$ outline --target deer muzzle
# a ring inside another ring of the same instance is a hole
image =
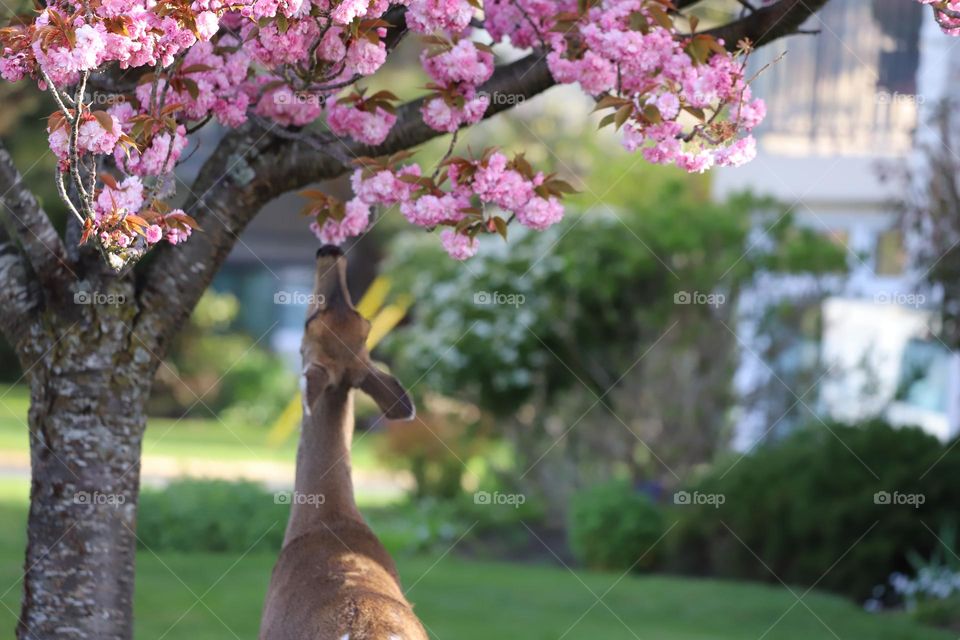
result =
[[[333,245],[324,245],[317,250],[314,295],[308,315],[322,311],[353,310],[354,306],[347,285],[346,273],[347,267],[347,261],[341,249]]]

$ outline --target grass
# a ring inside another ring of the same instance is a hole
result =
[[[847,600],[814,592],[799,602],[785,587],[656,576],[640,576],[567,570],[561,567],[519,565],[469,560],[450,555],[399,557],[397,561],[411,600],[434,638],[476,640],[488,638],[642,640],[833,640],[949,640],[953,635],[918,626],[900,614],[869,615]],[[136,638],[150,640],[176,639],[221,640],[256,638],[264,592],[275,557],[263,554],[154,553],[146,549],[137,556]],[[218,420],[149,420],[143,455],[235,461],[293,461],[294,442],[270,448],[263,425],[221,424]],[[3,478],[0,482],[0,622],[2,638],[13,628],[19,604],[28,480]],[[27,455],[27,391],[19,387],[0,387],[0,451]],[[375,467],[374,436],[364,436],[355,441],[354,465]]]
[[[751,640],[763,638],[781,640],[949,640],[953,635],[918,626],[899,614],[870,615],[843,598],[812,592],[800,602],[786,589],[773,586],[656,576],[640,576],[568,570],[561,567],[519,565],[462,559],[451,553],[432,557],[400,557],[397,561],[411,600],[435,639],[484,640],[491,638],[522,638],[526,640]],[[136,638],[144,640],[180,639],[203,640],[255,639],[263,597],[274,558],[269,554],[192,554],[140,552],[137,557]],[[12,629],[18,608],[26,510],[26,483],[0,480],[0,619],[0,630]]]
[[[269,425],[241,423],[221,420],[212,416],[208,419],[190,419],[149,418],[142,451],[145,458],[162,457],[181,461],[196,459],[238,463],[273,462],[294,464],[297,439],[293,438],[276,447],[267,442]],[[29,402],[29,390],[23,385],[0,385],[0,452],[22,454],[25,458],[29,452],[28,433],[26,419]],[[379,468],[374,447],[379,434],[359,434],[355,439],[352,460],[356,469]]]

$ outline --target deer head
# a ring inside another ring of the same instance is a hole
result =
[[[303,376],[304,386],[303,394],[305,414],[310,415],[317,402],[328,393],[358,388],[371,396],[388,419],[407,420],[414,418],[415,408],[409,394],[393,376],[381,370],[371,361],[366,345],[371,323],[354,308],[346,281],[346,259],[338,247],[326,244],[317,251],[315,284],[311,303],[309,307],[301,350],[304,366]]]

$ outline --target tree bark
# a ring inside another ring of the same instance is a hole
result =
[[[24,364],[32,393],[29,421],[32,476],[22,608],[16,636],[21,640],[44,640],[55,638],[102,640],[125,640],[132,637],[133,618],[132,603],[136,541],[135,537],[141,443],[145,425],[144,408],[151,384],[154,360],[132,334],[131,321],[135,313],[130,282],[114,281],[109,291],[80,294],[73,308],[47,315],[34,327],[30,342],[34,358]]]

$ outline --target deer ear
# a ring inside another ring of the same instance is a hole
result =
[[[378,405],[386,418],[393,420],[412,420],[415,416],[415,406],[408,393],[395,377],[371,365],[366,376],[359,384],[359,388],[369,395]]]
[[[322,392],[328,385],[330,381],[330,377],[326,368],[320,364],[310,363],[304,369],[301,378],[301,391],[303,399],[303,410],[305,415],[311,415],[311,409],[314,405]]]

